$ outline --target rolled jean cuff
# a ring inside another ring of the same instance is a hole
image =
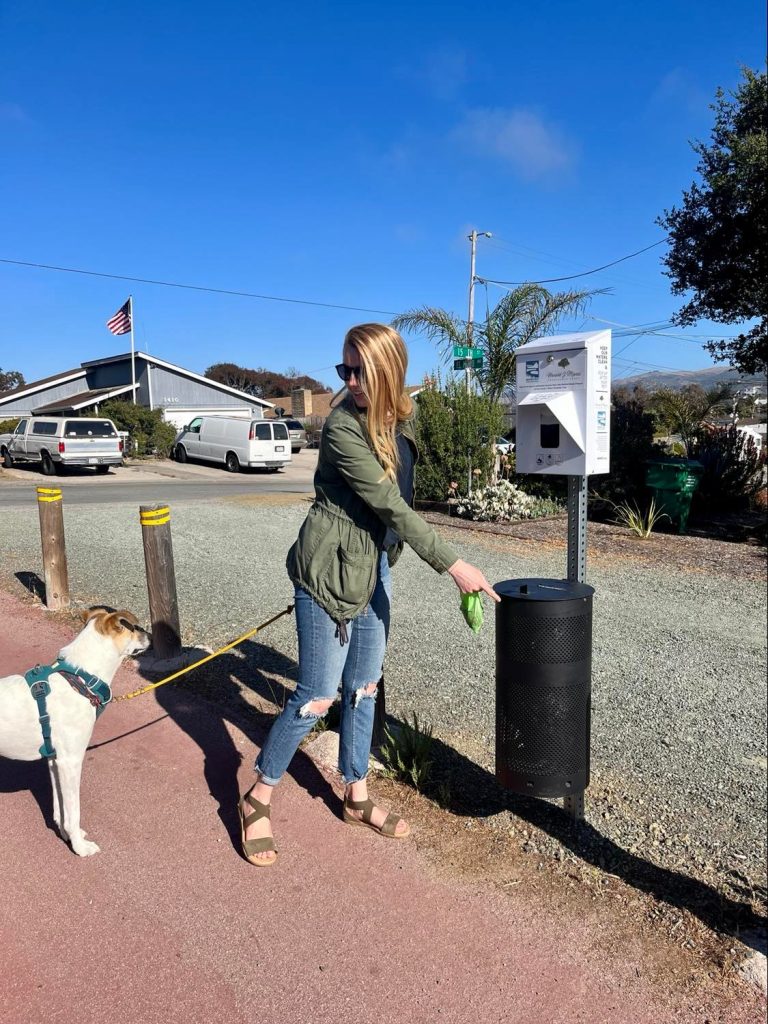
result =
[[[264,774],[260,767],[258,758],[254,765],[254,771],[258,773],[259,777],[258,781],[273,787],[279,783],[280,779],[270,777]]]

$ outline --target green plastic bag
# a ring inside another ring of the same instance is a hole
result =
[[[478,633],[482,627],[484,615],[480,591],[471,593],[463,593],[461,596],[460,608],[466,622],[474,633]]]

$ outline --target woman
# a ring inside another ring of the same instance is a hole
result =
[[[481,572],[461,559],[411,507],[416,452],[412,421],[413,405],[404,388],[407,365],[406,346],[398,333],[384,324],[364,324],[352,328],[345,337],[342,362],[336,368],[348,392],[329,416],[323,431],[314,481],[316,497],[287,560],[288,573],[295,586],[295,610],[299,650],[299,680],[295,691],[274,723],[254,766],[259,778],[240,803],[243,853],[253,866],[271,866],[277,858],[269,817],[272,794],[302,739],[331,705],[341,684],[339,768],[345,783],[343,818],[346,823],[365,826],[388,838],[405,838],[411,828],[395,814],[388,814],[368,799],[367,779],[377,683],[381,676],[390,620],[390,570],[406,541],[435,571],[449,573],[461,592],[485,591],[494,601],[499,599]]]

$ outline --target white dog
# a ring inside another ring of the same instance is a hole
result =
[[[86,628],[69,644],[61,649],[53,665],[33,670],[25,676],[13,675],[0,679],[0,755],[12,759],[30,761],[47,755],[53,791],[53,818],[62,836],[79,856],[87,856],[100,852],[97,844],[84,838],[86,834],[80,827],[80,782],[83,759],[91,737],[97,715],[111,698],[110,684],[122,660],[149,647],[152,640],[130,612],[94,608],[82,613]],[[48,721],[40,716],[47,710]]]

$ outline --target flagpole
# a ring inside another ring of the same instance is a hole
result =
[[[131,360],[132,382],[132,396],[134,405],[137,401],[136,396],[135,356],[134,329],[134,321],[133,300],[132,295],[129,295],[130,324],[131,346]]]

